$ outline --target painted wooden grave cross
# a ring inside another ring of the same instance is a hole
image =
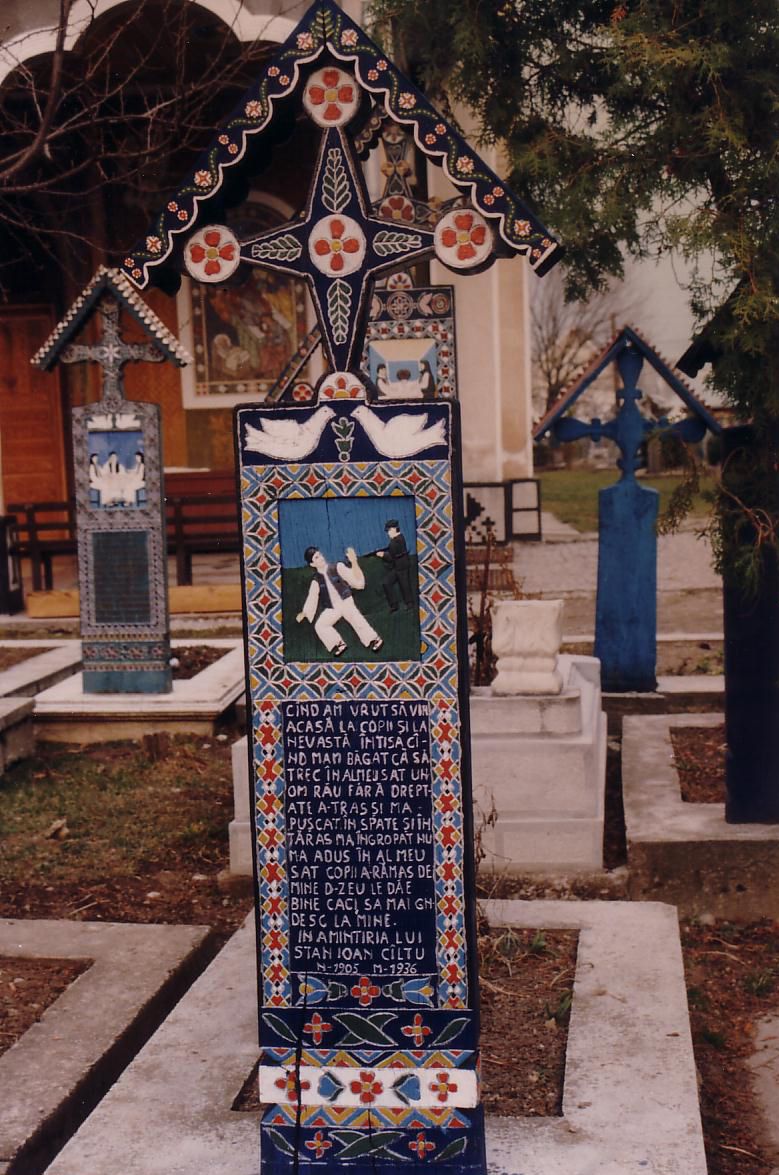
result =
[[[721,426],[687,385],[633,328],[626,326],[560,397],[534,430],[535,441],[549,431],[561,442],[588,436],[597,441],[604,435],[615,442],[619,450],[620,481],[599,491],[599,543],[594,654],[600,659],[603,689],[617,691],[652,691],[656,686],[656,617],[657,553],[656,526],[659,496],[657,490],[639,485],[635,474],[641,463],[640,446],[657,429],[691,443],[702,440],[707,428],[719,433]],[[565,414],[610,363],[616,363],[623,384],[617,394],[619,408],[615,417],[605,423],[596,418],[587,424]],[[643,396],[638,383],[645,359],[679,397],[691,415],[673,424],[649,419],[639,411],[638,402]]]
[[[98,693],[167,693],[172,689],[167,598],[167,556],[158,405],[124,399],[122,372],[128,362],[158,363],[168,359],[181,366],[191,360],[179,343],[147,306],[120,271],[101,268],[32,361],[46,371],[57,363],[94,362],[102,369],[102,396],[98,402],[72,409],[75,494],[84,692]],[[149,341],[134,343],[121,338],[120,315],[123,307],[142,328]],[[72,342],[96,314],[101,333],[95,343]]]
[[[477,272],[501,256],[525,253],[540,273],[556,261],[560,248],[536,219],[332,0],[316,0],[124,266],[132,280],[174,288],[178,267],[200,282],[228,281],[242,267],[259,265],[304,278],[312,295],[328,367],[314,405],[248,406],[236,410],[255,830],[260,1020],[261,1163],[264,1175],[316,1170],[391,1171],[410,1163],[478,1173],[486,1169],[479,1089],[465,617],[462,576],[458,405],[454,402],[381,401],[374,381],[359,371],[374,280],[434,255],[457,272]],[[276,111],[286,111],[292,99],[321,130],[320,149],[303,211],[287,224],[242,242],[206,213],[223,209],[225,177],[234,166],[239,177],[263,165],[262,135],[272,147]],[[445,214],[434,227],[385,219],[368,202],[356,141],[377,106],[411,131],[424,155],[442,165],[467,204]]]

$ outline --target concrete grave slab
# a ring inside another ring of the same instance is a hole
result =
[[[37,737],[44,741],[88,743],[140,737],[145,734],[158,732],[212,734],[216,720],[243,694],[245,683],[242,640],[214,638],[207,641],[180,640],[171,642],[174,649],[195,643],[225,648],[225,655],[190,679],[174,682],[172,692],[160,695],[138,694],[92,694],[84,692],[81,675],[77,674],[37,695],[34,712]]]
[[[43,920],[1,920],[0,925],[0,956],[92,960],[92,965],[74,981],[31,1028],[0,1059],[0,1087],[4,1092],[0,1109],[0,1175],[32,1175],[43,1170],[52,1155],[81,1122],[204,965],[209,927],[191,926],[126,925]]]
[[[768,916],[779,917],[779,826],[764,824],[725,824],[724,803],[691,803],[683,802],[671,744],[671,728],[716,726],[724,720],[720,714],[672,714],[625,718],[623,727],[622,774],[631,897],[638,899],[665,900],[678,906],[681,915],[687,917],[707,913],[719,918],[746,920]]]
[[[779,1161],[779,1015],[772,1014],[760,1018],[755,1024],[754,1052],[747,1060],[747,1064],[751,1071],[753,1088],[757,1102],[762,1112],[764,1129],[769,1144],[773,1149],[776,1160]]]
[[[33,700],[13,697],[0,697],[0,773],[13,763],[34,754],[34,738],[32,717]]]
[[[81,642],[77,640],[9,640],[0,642],[0,648],[40,648],[41,652],[0,673],[0,696],[32,696],[72,675],[81,666]]]
[[[487,1119],[487,1149],[490,1172],[500,1175],[703,1175],[706,1169],[677,920],[673,908],[658,904],[520,901],[485,903],[485,913],[493,925],[579,930],[580,936],[567,1056],[562,1118]],[[257,1057],[255,946],[252,923],[248,920],[194,985],[49,1168],[50,1175],[203,1175],[257,1175],[259,1115],[230,1110]]]

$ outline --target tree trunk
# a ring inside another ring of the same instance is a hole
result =
[[[762,541],[755,551],[758,575],[755,584],[748,583],[735,560],[741,547],[758,544],[758,530],[743,519],[745,514],[734,511],[728,514],[725,531],[726,555],[723,569],[725,660],[726,774],[726,821],[730,823],[779,823],[779,560],[776,541]],[[779,477],[771,462],[762,460],[753,428],[739,426],[723,432],[723,485],[749,508],[765,508],[775,519],[779,496]],[[763,468],[763,478],[755,473]]]

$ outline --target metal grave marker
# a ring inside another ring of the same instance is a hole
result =
[[[32,361],[47,371],[57,362],[97,362],[102,370],[102,396],[98,402],[72,409],[72,425],[84,692],[98,693],[167,693],[172,689],[167,598],[167,556],[158,405],[125,400],[121,370],[127,362],[160,362],[167,358],[182,366],[190,358],[118,270],[100,269]],[[127,343],[121,337],[119,319],[124,307],[149,336],[149,342]],[[71,342],[96,313],[100,321],[100,338],[93,344]]]
[[[350,18],[330,0],[317,0],[271,60],[124,266],[139,287],[153,280],[171,290],[182,267],[195,281],[228,281],[241,266],[262,266],[305,279],[315,306],[327,368],[314,402],[236,408],[236,446],[240,485],[255,839],[260,1025],[261,1168],[264,1175],[322,1171],[385,1172],[412,1163],[481,1175],[486,1166],[479,1090],[465,618],[460,526],[459,405],[435,398],[422,366],[431,343],[420,349],[414,399],[380,399],[379,353],[369,374],[360,370],[375,283],[433,255],[457,273],[479,272],[500,256],[526,254],[539,273],[555,264],[560,248],[543,226]],[[321,131],[318,157],[301,213],[287,224],[242,241],[207,216],[220,212],[231,167],[239,181],[270,160],[278,110],[285,124],[294,100]],[[423,155],[445,168],[464,205],[446,211],[434,225],[389,218],[369,202],[360,161],[386,117],[411,131]],[[418,317],[447,317],[452,301],[444,290],[440,303],[425,302]],[[421,292],[400,288],[411,318]],[[388,311],[383,333],[403,317]]]

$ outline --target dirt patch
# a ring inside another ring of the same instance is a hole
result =
[[[562,1101],[568,1028],[578,941],[578,932],[502,928],[492,930],[483,923],[478,939],[481,998],[481,1048],[483,1105],[487,1113],[500,1116],[559,1116],[562,1112]],[[258,1099],[255,1063],[232,1109],[246,1112],[264,1109]]]
[[[657,595],[657,625],[659,633],[718,633],[723,631],[722,588],[697,588],[680,590],[660,590]],[[549,598],[555,596],[564,598],[563,631],[570,634],[593,633],[595,628],[595,596],[593,592],[571,593],[556,593],[551,590],[542,594]],[[521,549],[516,561],[522,573]],[[575,544],[571,544],[571,557],[575,557],[576,551]]]
[[[225,648],[204,645],[173,648],[171,658],[172,674],[173,680],[185,680],[190,679],[226,655],[229,650]]]
[[[12,647],[4,646],[0,648],[0,672],[7,670],[32,658],[51,651],[51,648],[22,646]]]
[[[779,1158],[763,1139],[764,1125],[754,1101],[746,1060],[754,1049],[754,1021],[779,1007],[779,923],[767,921],[744,927],[721,923],[714,927],[703,927],[692,923],[682,924],[682,941],[695,1057],[700,1079],[700,1100],[709,1175],[768,1175]]]
[[[567,1038],[579,933],[572,931],[551,931],[508,928],[479,936],[481,1003],[481,1050],[484,1111],[500,1116],[548,1116],[561,1114]]]
[[[726,748],[725,725],[723,723],[715,727],[671,727],[671,738],[675,763],[679,776],[682,800],[691,803],[725,803],[725,756]]]
[[[35,1023],[40,1020],[46,1010],[73,981],[91,965],[89,960],[32,959],[12,957],[0,957],[0,1056]]]

